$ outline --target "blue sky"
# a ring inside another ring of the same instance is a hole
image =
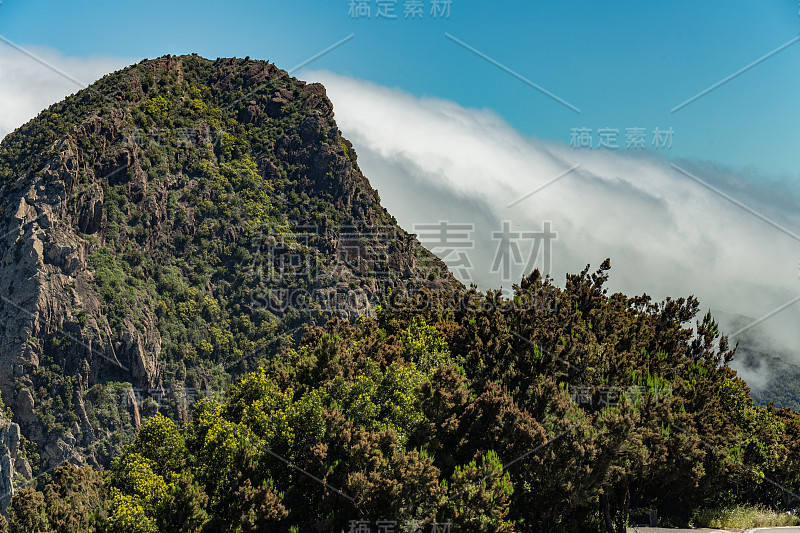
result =
[[[349,17],[349,0],[310,0],[290,2],[157,2],[113,3],[4,0],[0,6],[0,35],[20,45],[52,48],[70,56],[87,57],[105,56],[134,59],[195,52],[210,58],[232,56],[268,59],[288,70],[353,33],[353,39],[308,65],[418,95],[449,99],[465,107],[494,110],[525,136],[570,143],[572,128],[591,128],[595,147],[599,128],[618,129],[619,150],[624,152],[626,128],[645,128],[650,151],[652,130],[673,128],[672,148],[661,150],[670,158],[697,158],[737,170],[748,169],[763,179],[779,178],[795,186],[800,178],[800,98],[800,41],[793,44],[674,113],[671,109],[800,35],[798,0],[633,2],[612,0],[575,2],[452,0],[449,19],[430,16],[431,0],[423,0],[423,19],[405,20],[403,0],[395,2],[396,20],[376,19],[378,1],[371,0],[371,19]],[[581,110],[580,114],[547,96],[446,37],[446,32]]]
[[[347,41],[294,73],[298,78],[325,83],[341,130],[355,145],[362,169],[404,229],[445,220],[474,224],[470,277],[483,289],[511,285],[490,268],[498,248],[490,236],[508,220],[523,231],[538,231],[547,220],[558,234],[547,270],[562,284],[565,274],[612,257],[612,288],[631,294],[646,292],[657,298],[695,294],[703,306],[727,313],[724,331],[738,331],[743,323],[759,324],[761,335],[800,364],[800,243],[800,6],[797,0],[614,1],[451,0],[449,17],[431,17],[431,0],[422,0],[423,19],[405,20],[404,8],[414,0],[380,1],[396,7],[397,19],[376,18],[380,0],[370,0],[371,18],[350,18],[348,0],[309,0],[290,2],[165,2],[107,3],[1,0],[0,11],[0,69],[0,138],[78,88],[68,77],[90,82],[110,71],[145,58],[195,52],[210,59],[234,56],[267,59],[288,71],[341,41]],[[591,150],[569,147],[573,129],[591,129]],[[644,151],[625,150],[628,128],[644,131]],[[602,128],[617,130],[616,149],[597,149]],[[652,146],[655,128],[673,132],[671,148]],[[56,69],[46,69],[15,46],[49,61]]]

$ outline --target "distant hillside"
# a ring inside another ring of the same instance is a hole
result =
[[[737,357],[747,369],[766,375],[766,384],[762,387],[751,387],[751,396],[757,404],[765,406],[771,402],[777,407],[788,407],[796,411],[800,411],[800,366],[788,362],[774,355],[749,348],[741,345],[737,353]]]
[[[800,411],[800,366],[793,363],[800,355],[800,350],[791,353],[787,351],[787,342],[777,343],[775,337],[767,332],[761,323],[749,328],[757,319],[751,317],[714,310],[713,314],[723,324],[723,330],[733,332],[742,331],[732,340],[739,344],[732,366],[741,371],[742,377],[748,381],[752,398],[758,405],[765,406],[773,401],[776,408],[787,407]]]

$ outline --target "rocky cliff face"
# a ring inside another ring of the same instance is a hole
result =
[[[37,446],[41,467],[69,460],[103,463],[133,434],[142,417],[157,410],[186,419],[193,399],[222,389],[232,374],[252,367],[279,348],[290,345],[300,325],[337,315],[349,319],[387,304],[386,295],[457,285],[442,263],[397,225],[360,171],[352,145],[341,136],[323,86],[300,82],[267,62],[233,59],[210,61],[194,56],[166,57],[129,67],[52,107],[2,141],[0,155],[0,392],[15,414],[14,425]],[[6,484],[14,467],[9,445],[9,467],[2,465]]]
[[[19,448],[21,435],[19,426],[4,419],[0,421],[0,513],[4,514],[14,493],[14,487],[13,482],[16,475],[28,480],[32,477],[30,466],[25,459],[19,456]]]

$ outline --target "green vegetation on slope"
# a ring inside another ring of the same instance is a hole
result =
[[[34,468],[49,469],[63,461],[58,440],[85,458],[105,465],[134,437],[137,414],[151,415],[155,407],[134,397],[158,394],[161,412],[179,421],[188,416],[180,391],[218,391],[237,374],[254,370],[272,354],[293,343],[292,334],[299,326],[364,311],[326,305],[338,295],[363,295],[365,301],[378,302],[389,289],[409,293],[422,286],[457,285],[441,264],[400,227],[379,204],[379,197],[360,172],[352,146],[337,129],[323,86],[298,81],[267,62],[236,58],[211,61],[195,56],[167,56],[118,71],[50,108],[6,138],[0,146],[0,195],[6,213],[28,205],[47,218],[24,223],[10,216],[0,221],[0,229],[11,234],[20,225],[16,263],[3,265],[3,278],[22,277],[23,251],[36,233],[44,247],[75,256],[74,265],[45,254],[25,280],[35,280],[36,287],[23,295],[11,283],[7,289],[11,303],[0,301],[0,311],[18,315],[20,306],[39,318],[46,312],[49,326],[0,356],[19,361],[27,350],[35,355],[1,392],[10,405],[25,391],[31,392],[37,421],[23,423],[23,432],[45,452]],[[354,249],[382,262],[364,269],[365,261],[342,259]]]
[[[494,292],[422,292],[413,300],[352,324],[336,319],[324,327],[308,326],[299,345],[287,347],[255,371],[242,376],[221,399],[202,399],[184,426],[158,415],[148,419],[135,439],[103,474],[67,467],[57,471],[52,482],[39,492],[30,489],[14,498],[8,523],[18,531],[327,531],[358,531],[366,523],[374,532],[382,519],[402,525],[417,520],[430,532],[435,524],[452,523],[452,531],[487,532],[580,531],[624,532],[630,509],[657,508],[661,517],[676,523],[688,523],[692,510],[742,504],[788,507],[800,485],[800,418],[796,412],[754,406],[745,385],[727,365],[733,354],[709,314],[687,329],[699,310],[695,298],[652,302],[648,296],[608,295],[603,287],[609,266],[606,262],[597,272],[569,276],[564,290],[556,289],[536,272],[522,282],[511,301]],[[64,480],[79,478],[90,487],[76,494]],[[545,294],[555,294],[557,306],[532,305]],[[587,396],[578,402],[573,391],[580,387]],[[620,391],[615,401],[609,401],[608,391]]]

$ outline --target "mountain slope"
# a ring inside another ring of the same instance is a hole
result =
[[[739,332],[734,339],[738,345],[736,356],[732,364],[740,376],[748,382],[751,397],[758,405],[767,406],[771,401],[776,408],[788,407],[794,410],[800,409],[800,367],[795,362],[798,358],[798,353],[788,348],[792,344],[784,339],[776,339],[775,334],[766,329],[762,323],[753,317],[713,310],[713,314],[720,322],[723,330]]]
[[[758,405],[766,406],[771,402],[778,408],[787,407],[796,411],[800,410],[800,366],[787,361],[787,359],[767,352],[746,347],[737,351],[745,369],[766,376],[764,387],[751,387],[751,396]]]
[[[225,387],[231,373],[249,370],[292,340],[291,334],[304,323],[369,314],[391,294],[413,292],[422,287],[454,288],[459,286],[440,261],[403,230],[381,206],[379,196],[359,170],[355,152],[336,126],[332,105],[320,84],[304,84],[267,62],[244,59],[206,60],[197,56],[166,56],[121,70],[53,106],[10,135],[0,144],[0,346],[0,392],[23,430],[22,463],[33,463],[35,471],[69,460],[101,465],[131,438],[143,415],[159,411],[184,420],[193,397]],[[17,468],[18,475],[30,477],[25,468]]]

